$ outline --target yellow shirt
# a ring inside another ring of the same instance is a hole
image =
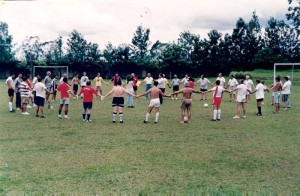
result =
[[[96,86],[101,86],[102,85],[101,81],[102,83],[102,77],[95,77],[94,81],[96,82]]]

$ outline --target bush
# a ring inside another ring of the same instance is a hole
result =
[[[239,72],[234,71],[230,72],[229,76],[233,75],[236,79],[245,79],[245,78],[247,75],[251,77],[252,77],[250,72],[241,72],[243,71]]]

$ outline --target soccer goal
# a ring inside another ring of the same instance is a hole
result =
[[[54,75],[58,75],[59,78],[62,77],[63,74],[66,74],[68,77],[68,66],[34,66],[33,69],[33,74],[32,72],[33,78],[37,72],[41,77],[42,78],[46,77],[47,71],[50,71],[53,78]]]
[[[275,78],[277,75],[281,75],[279,74],[284,68],[284,72],[286,74],[281,76],[284,76],[288,75],[290,76],[290,80],[293,81],[295,77],[300,78],[298,75],[300,75],[300,63],[275,63],[274,66],[274,80],[275,82]],[[280,72],[279,70],[280,67]]]

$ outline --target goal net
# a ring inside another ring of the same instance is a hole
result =
[[[40,78],[44,78],[47,74],[47,71],[49,71],[51,72],[51,76],[54,77],[54,75],[57,75],[59,78],[62,77],[63,74],[66,74],[68,77],[68,66],[34,66],[33,69],[33,74],[32,72],[33,78],[37,73],[42,77]]]
[[[289,76],[291,81],[298,81],[300,78],[300,63],[275,63],[274,66],[274,80],[275,82],[275,77],[279,75],[282,77]]]

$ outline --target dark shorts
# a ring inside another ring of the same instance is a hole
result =
[[[206,92],[208,90],[206,89],[200,89],[201,92]]]
[[[83,102],[83,108],[86,109],[92,109],[92,107],[93,103],[91,102]]]
[[[133,86],[133,90],[136,91],[137,91],[137,86]]]
[[[8,95],[9,97],[13,97],[14,95],[14,90],[10,88],[9,90],[8,88]]]
[[[45,99],[45,98],[37,96],[36,95],[35,103],[37,106],[44,107]]]
[[[191,109],[192,101],[191,99],[183,99],[181,104],[181,108],[184,109],[190,110]]]
[[[282,102],[287,102],[289,98],[289,94],[282,94]]]
[[[78,84],[74,84],[73,87],[73,91],[77,92],[78,90]]]
[[[175,86],[173,86],[173,92],[178,91],[179,90],[179,86],[177,85]]]
[[[113,97],[112,106],[113,107],[117,106],[122,107],[124,107],[124,98],[122,97]]]
[[[258,102],[261,102],[265,99],[262,98],[260,99],[255,100]]]

